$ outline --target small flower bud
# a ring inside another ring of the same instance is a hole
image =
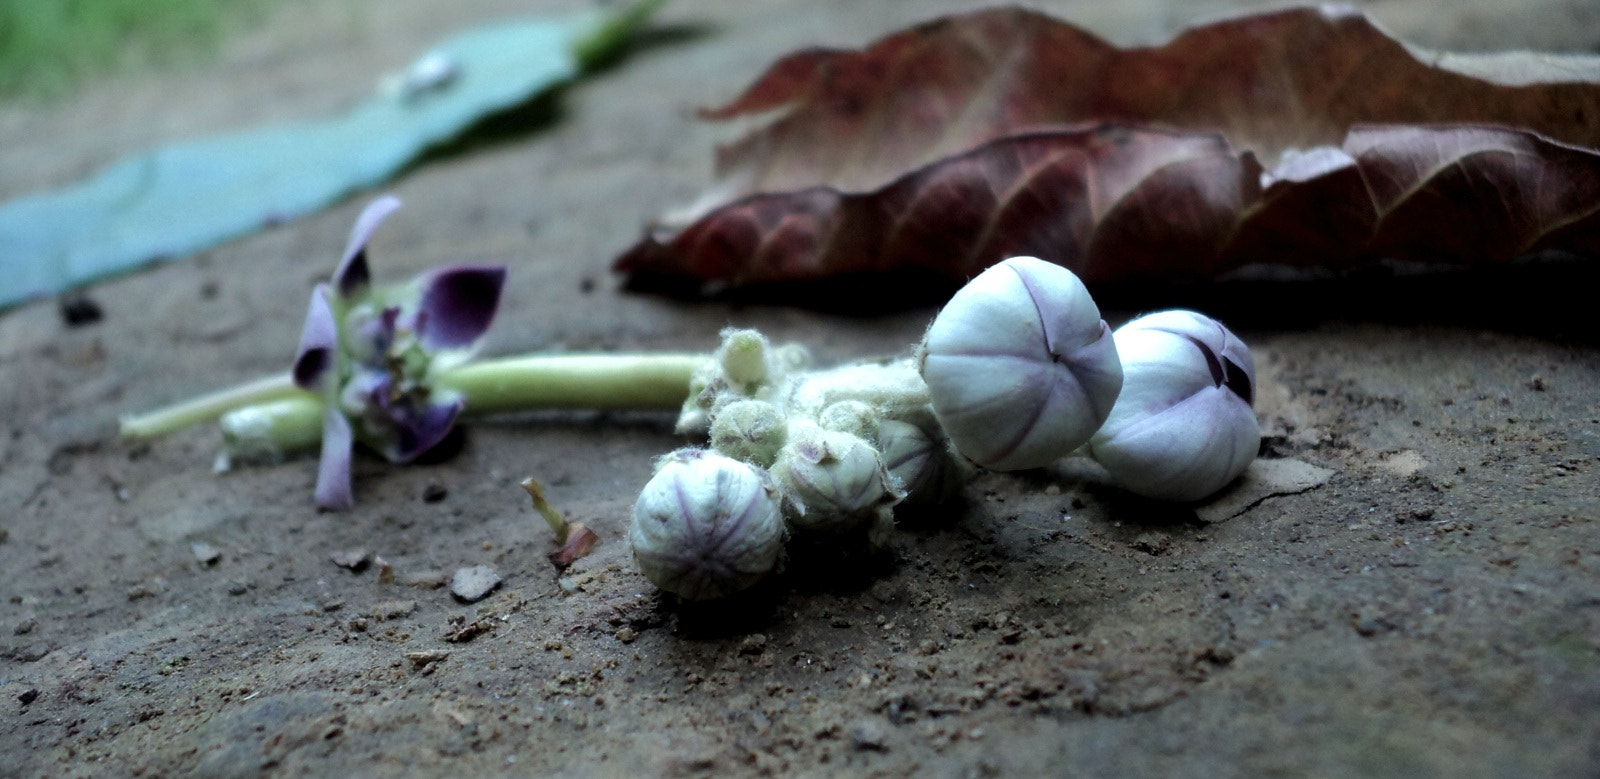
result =
[[[747,464],[709,451],[685,449],[663,457],[653,478],[645,486],[635,504],[629,537],[636,562],[646,578],[662,589],[692,601],[719,598],[750,587],[774,569],[783,547],[784,526],[776,498],[776,488],[766,473]]]
[[[787,427],[783,414],[771,403],[759,400],[736,400],[721,408],[712,422],[710,434],[712,448],[721,454],[765,468],[771,467],[785,442]]]
[[[929,505],[940,503],[960,489],[970,468],[951,455],[948,442],[941,435],[931,434],[921,426],[897,420],[885,420],[880,423],[879,449],[883,463],[893,479],[906,494],[905,501],[909,504]]]
[[[1191,311],[1173,310],[1144,316],[1118,328],[1114,336],[1124,369],[1124,387],[1108,419],[1091,441],[1091,453],[1126,489],[1147,497],[1180,501],[1198,500],[1217,492],[1244,471],[1255,457],[1259,446],[1259,425],[1252,408],[1254,392],[1254,364],[1248,348],[1231,331],[1213,319]]]
[[[704,433],[724,405],[743,399],[766,399],[790,374],[804,369],[809,363],[809,353],[800,345],[773,346],[764,335],[755,330],[728,328],[722,331],[720,346],[691,376],[688,394],[676,424],[677,431],[684,434]]]
[[[751,394],[757,386],[766,383],[769,377],[768,360],[770,345],[766,337],[755,329],[731,329],[723,330],[721,344],[716,355],[723,372],[729,382],[746,394]]]
[[[874,448],[856,435],[824,429],[812,423],[800,422],[791,425],[788,442],[780,452],[771,473],[785,493],[785,515],[792,526],[804,530],[841,530],[856,526],[893,506],[904,496],[894,485]]]
[[[1031,257],[1014,257],[986,270],[956,293],[930,326],[923,343],[919,365],[937,418],[959,452],[979,465],[996,470],[1015,470],[1045,466],[1085,444],[1111,411],[1123,379],[1112,337],[1082,281],[1066,268]]]

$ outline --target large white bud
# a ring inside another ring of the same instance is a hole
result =
[[[782,552],[785,530],[777,499],[777,488],[765,472],[740,461],[704,450],[685,449],[662,457],[655,476],[645,486],[635,503],[629,537],[637,564],[645,577],[662,589],[692,600],[715,599],[750,587],[774,569]]]
[[[938,420],[958,451],[977,464],[997,471],[1042,467],[1078,449],[1100,427],[1116,400],[1123,379],[1115,345],[1094,301],[1080,280],[1068,269],[1033,257],[1014,257],[989,268],[956,293],[930,326],[921,351],[920,366]]]
[[[1258,453],[1260,430],[1253,409],[1255,378],[1254,363],[1247,346],[1218,321],[1192,311],[1172,310],[1143,316],[1119,328],[1113,335],[1123,362],[1124,385],[1108,419],[1091,441],[1091,453],[1124,488],[1151,498],[1194,502],[1215,493],[1242,473]]]

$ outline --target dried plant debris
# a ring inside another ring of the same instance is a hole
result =
[[[861,51],[806,50],[780,60],[732,103],[704,114],[717,120],[774,112],[778,118],[718,151],[718,182],[692,208],[667,219],[616,263],[645,287],[659,277],[699,279],[710,287],[814,279],[845,273],[918,270],[961,281],[1009,255],[1035,255],[1070,267],[1089,282],[1130,279],[1197,280],[1260,262],[1340,269],[1384,258],[1462,264],[1498,262],[1545,250],[1600,253],[1600,109],[1600,58],[1572,62],[1538,55],[1440,59],[1464,70],[1431,64],[1348,9],[1292,9],[1192,28],[1159,48],[1118,49],[1064,22],[1031,11],[1003,8],[940,19],[890,36]]]

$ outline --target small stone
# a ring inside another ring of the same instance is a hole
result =
[[[59,313],[64,323],[69,327],[77,327],[98,322],[103,318],[103,310],[97,302],[84,293],[80,292],[69,292],[61,297],[59,301]]]
[[[227,591],[229,595],[237,596],[245,594],[250,588],[249,583],[235,581],[228,584]]]
[[[34,631],[37,627],[38,623],[35,618],[30,617],[17,624],[14,630],[14,635],[26,635]]]
[[[853,724],[850,729],[850,740],[855,749],[865,751],[885,751],[887,733],[883,723],[875,719],[863,719]]]
[[[438,483],[429,483],[424,489],[421,496],[422,500],[426,503],[438,503],[444,500],[449,494],[448,488]]]
[[[336,551],[330,557],[331,561],[339,566],[358,573],[366,569],[371,562],[371,558],[367,550],[359,548]]]
[[[17,698],[21,704],[25,706],[30,704],[36,700],[39,696],[39,690],[36,688],[31,688],[21,693]]]
[[[468,568],[458,569],[451,578],[450,587],[452,594],[461,601],[469,603],[479,601],[500,585],[502,579],[492,567],[485,565],[479,565]]]
[[[404,657],[412,663],[414,668],[423,668],[435,663],[441,662],[449,657],[450,652],[439,650],[428,650],[424,651],[407,652]]]
[[[624,627],[616,632],[615,636],[617,640],[625,644],[630,644],[637,638],[637,634],[632,628]]]
[[[400,582],[406,586],[421,589],[437,589],[445,586],[450,578],[447,572],[440,570],[430,570],[411,573],[404,576]]]
[[[748,636],[742,641],[738,651],[741,654],[752,655],[762,653],[765,649],[769,639],[763,634],[757,633]]]
[[[417,602],[413,600],[392,600],[378,603],[371,607],[366,615],[381,620],[388,620],[402,618],[415,612],[417,608]]]
[[[221,552],[213,546],[203,542],[196,542],[191,544],[191,550],[197,562],[203,566],[211,566],[215,564],[220,560]]]

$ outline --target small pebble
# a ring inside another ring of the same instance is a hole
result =
[[[448,490],[445,486],[435,483],[430,483],[424,489],[421,496],[423,501],[427,503],[437,503],[443,501],[449,494]]]
[[[59,313],[64,323],[70,327],[77,327],[98,322],[103,318],[103,310],[97,302],[82,292],[68,292],[59,301]]]
[[[886,730],[882,722],[874,719],[867,719],[856,722],[850,729],[850,737],[852,745],[858,750],[865,750],[880,751],[885,750]]]
[[[636,640],[637,636],[636,632],[632,628],[624,627],[616,632],[615,636],[617,640],[625,644],[629,644]]]
[[[14,635],[26,635],[34,631],[37,627],[38,623],[35,618],[30,617],[17,624],[14,630]]]
[[[39,696],[39,690],[36,688],[30,688],[19,695],[18,699],[21,704],[25,706],[30,704],[36,700]]]
[[[396,619],[410,615],[417,610],[417,602],[413,600],[392,600],[378,603],[371,607],[367,615],[382,620]]]
[[[479,565],[468,568],[458,569],[451,578],[450,587],[452,593],[456,598],[469,603],[478,601],[499,586],[501,578],[491,566]]]
[[[227,587],[227,591],[229,595],[237,596],[245,594],[250,588],[248,584],[244,582],[230,582]]]
[[[204,566],[211,566],[218,562],[221,556],[220,551],[214,547],[206,543],[200,542],[196,542],[191,545],[191,550],[197,562]]]
[[[443,570],[430,570],[428,571],[421,571],[405,575],[402,579],[402,583],[406,586],[421,589],[437,589],[446,585],[451,577]]]
[[[450,652],[441,650],[429,650],[423,651],[406,652],[405,657],[417,668],[422,668],[435,663],[441,662],[449,657]]]
[[[331,561],[339,566],[358,573],[366,568],[371,563],[371,558],[367,550],[359,548],[336,551],[330,557]]]
[[[738,651],[741,654],[758,654],[764,651],[768,641],[767,637],[763,634],[757,633],[748,636],[742,641]]]

